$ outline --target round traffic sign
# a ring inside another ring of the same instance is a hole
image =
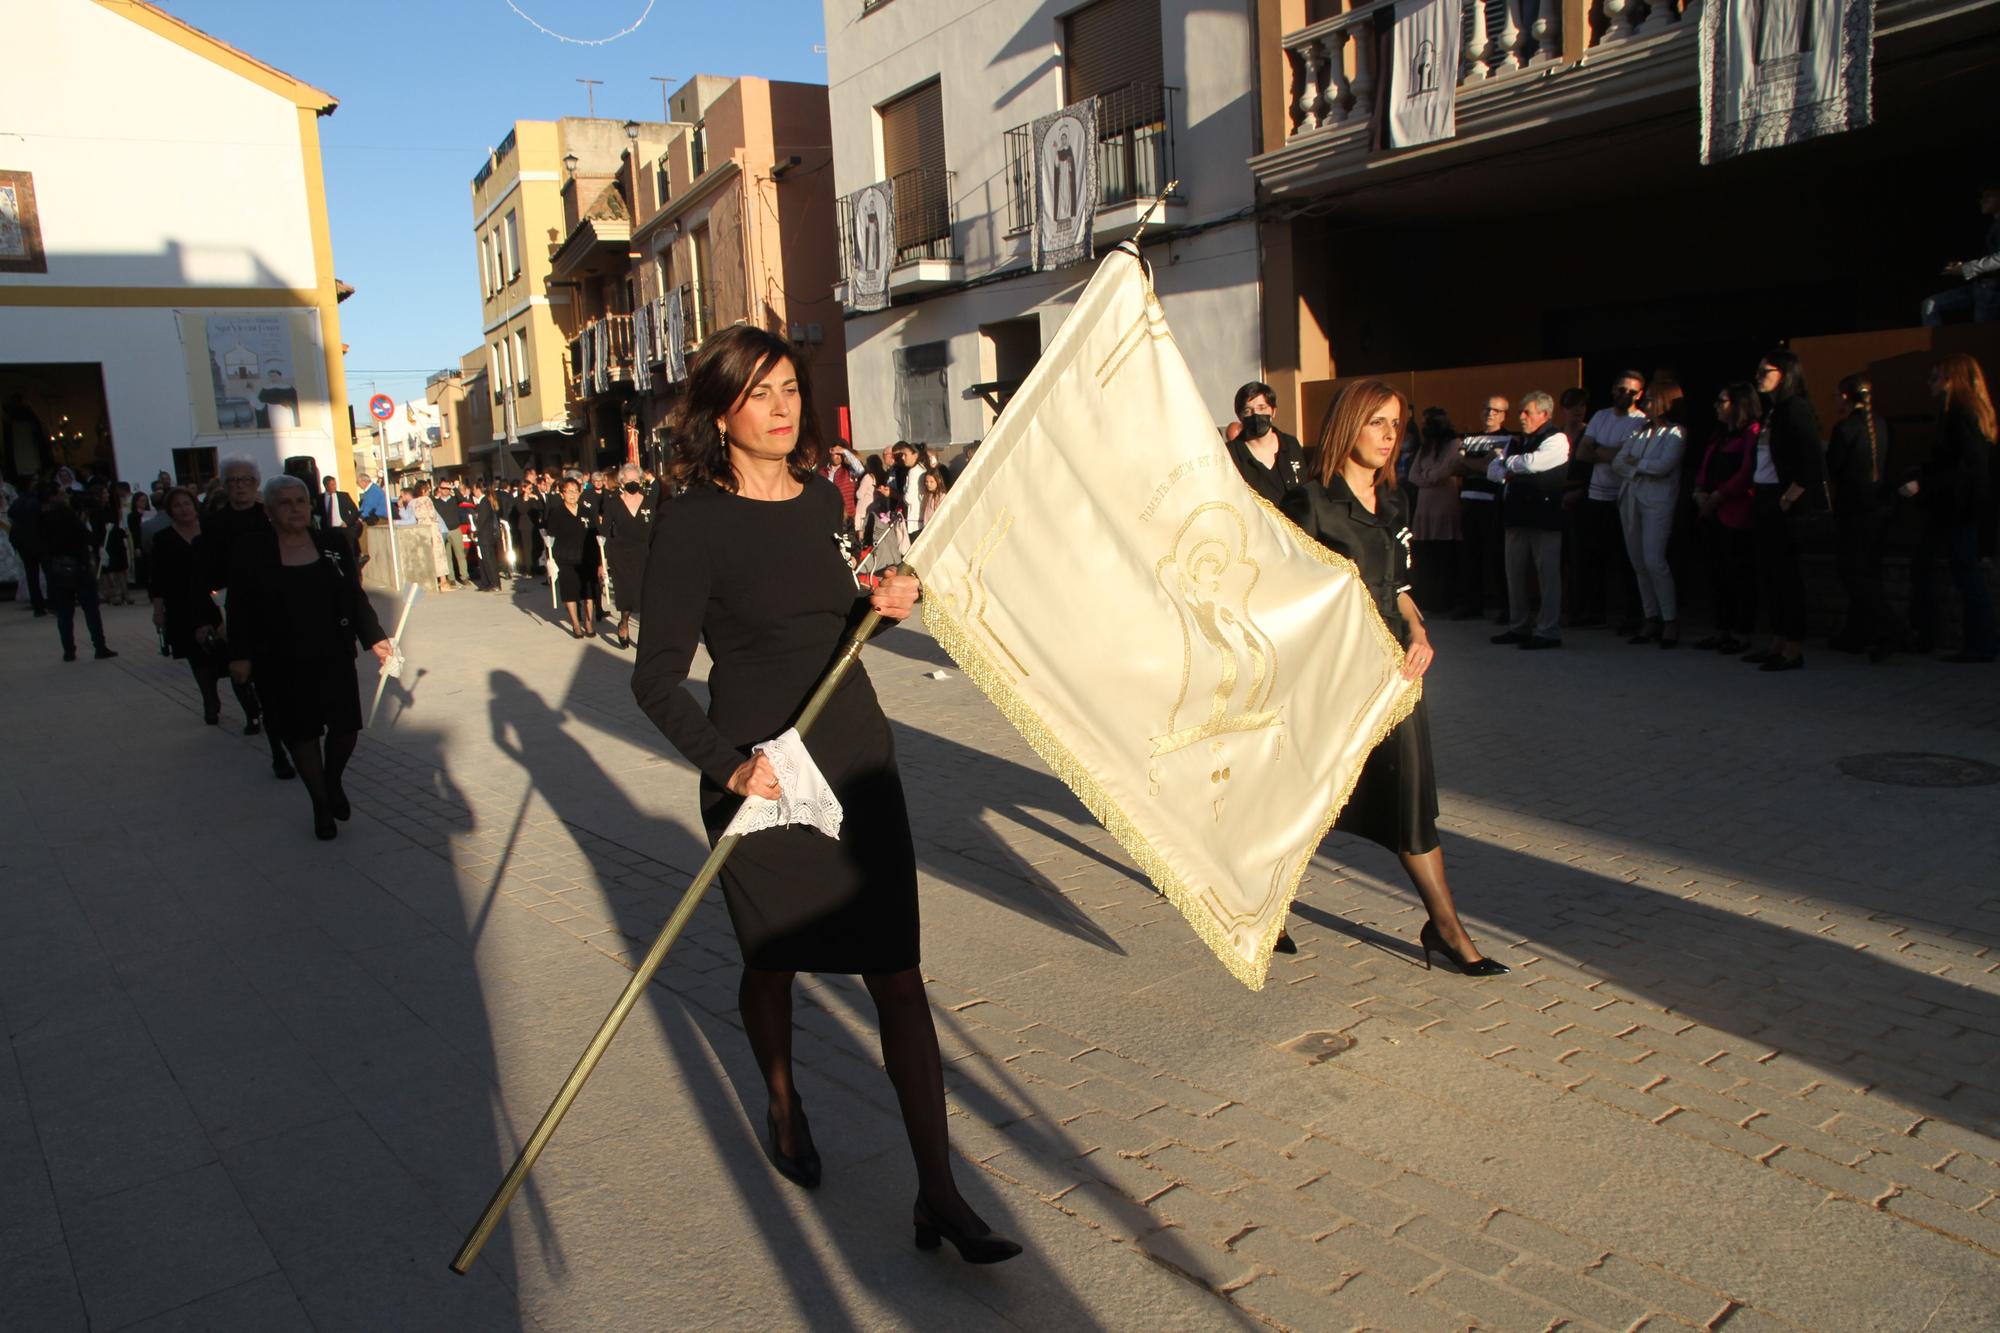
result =
[[[394,402],[388,395],[378,393],[371,398],[369,404],[369,410],[372,416],[379,420],[388,420],[394,413]]]

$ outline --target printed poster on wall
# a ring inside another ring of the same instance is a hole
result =
[[[1093,97],[1036,120],[1032,129],[1035,164],[1034,268],[1039,271],[1057,269],[1094,260],[1093,223],[1099,191],[1097,149],[1098,107]]]
[[[206,316],[205,324],[218,428],[223,431],[297,430],[301,423],[288,316],[280,314]]]
[[[1455,137],[1455,94],[1463,40],[1460,3],[1456,0],[1399,0],[1394,9],[1389,95],[1388,147],[1405,148]]]
[[[848,306],[858,312],[885,309],[890,303],[889,280],[895,253],[894,216],[894,183],[889,179],[862,188],[854,197],[848,291]]]
[[[1699,49],[1702,120],[1702,163],[1863,127],[1872,122],[1873,0],[1710,0],[1702,14]]]

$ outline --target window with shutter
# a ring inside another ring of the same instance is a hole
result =
[[[934,81],[879,107],[886,176],[895,182],[895,230],[899,258],[913,250],[950,237],[949,191],[942,110],[941,82]]]
[[[1124,90],[1150,90],[1139,95],[1116,99],[1115,117],[1130,124],[1100,124],[1105,132],[1115,132],[1160,118],[1160,87],[1164,82],[1160,0],[1098,0],[1064,18],[1063,52],[1067,104]]]

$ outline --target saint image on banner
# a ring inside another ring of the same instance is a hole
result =
[[[851,309],[866,311],[883,309],[889,305],[889,278],[895,262],[895,189],[893,181],[885,180],[862,188],[853,198],[849,262],[848,304]]]
[[[1032,130],[1035,164],[1035,269],[1049,270],[1089,261],[1095,257],[1093,229],[1098,193],[1098,107],[1093,97],[1036,120]]]

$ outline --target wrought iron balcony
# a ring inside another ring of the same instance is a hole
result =
[[[963,268],[955,237],[955,174],[947,169],[917,168],[893,176],[893,254],[889,284],[893,295],[945,286],[962,279]],[[850,290],[857,253],[855,214],[858,192],[839,199],[837,212],[841,261],[841,291]]]
[[[634,350],[631,314],[611,313],[586,322],[570,342],[570,380],[572,393],[579,398],[589,398],[608,392],[615,382],[632,380]]]
[[[1135,82],[1097,96],[1097,162],[1099,225],[1093,229],[1100,240],[1116,239],[1118,234],[1130,234],[1122,206],[1159,199],[1168,185],[1177,179],[1174,130],[1177,87]],[[1007,236],[1019,235],[1033,228],[1035,192],[1032,124],[1024,124],[1006,131],[1008,210]],[[1156,219],[1156,225],[1172,219]]]

